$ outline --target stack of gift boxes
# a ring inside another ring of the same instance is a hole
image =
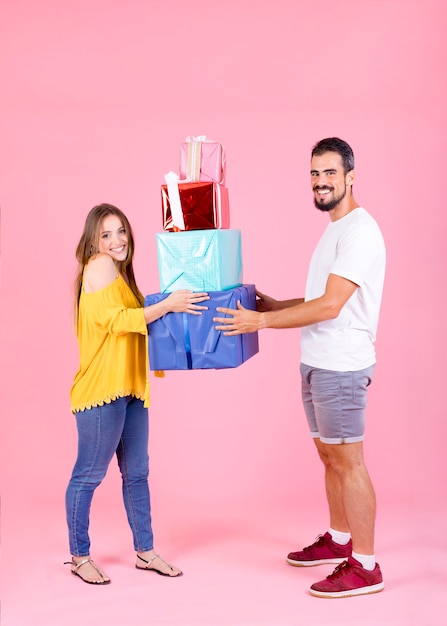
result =
[[[149,357],[151,370],[216,369],[237,367],[258,352],[258,333],[233,336],[226,336],[215,328],[216,307],[236,308],[238,300],[245,308],[256,310],[255,285],[243,285],[243,272],[241,230],[230,229],[230,217],[228,191],[225,185],[226,159],[222,144],[201,137],[187,137],[180,147],[180,175],[170,172],[165,177],[166,184],[161,186],[163,231],[156,235],[160,289],[160,293],[145,296],[145,307],[158,302],[177,289],[188,289],[198,292],[207,292],[211,299],[203,303],[209,308],[199,316],[183,313],[169,313],[148,325],[149,335]]]

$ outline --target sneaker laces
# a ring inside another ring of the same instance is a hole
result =
[[[337,565],[332,574],[328,575],[327,578],[329,580],[337,580],[341,578],[346,574],[348,573],[348,569],[352,568],[351,567],[347,560],[346,560],[341,563]]]
[[[303,551],[308,551],[313,549],[314,548],[324,545],[325,540],[324,536],[320,534],[320,535],[317,536],[316,539],[313,544],[303,548]]]

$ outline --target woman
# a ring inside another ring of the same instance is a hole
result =
[[[120,209],[108,204],[100,204],[89,212],[76,253],[79,264],[75,290],[76,312],[76,327],[80,356],[80,365],[71,390],[71,408],[76,417],[78,434],[78,455],[66,493],[66,509],[71,556],[71,571],[86,583],[101,585],[110,583],[110,578],[90,559],[90,542],[88,532],[90,507],[94,492],[103,479],[112,457],[116,454],[122,477],[123,498],[136,552],[136,568],[172,577],[180,576],[182,572],[154,552],[148,481],[148,407],[149,402],[147,324],[170,312],[185,312],[198,316],[206,307],[198,304],[208,298],[207,294],[181,290],[172,293],[161,302],[144,308],[143,297],[136,284],[133,269],[134,238],[129,222]]]

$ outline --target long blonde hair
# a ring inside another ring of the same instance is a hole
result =
[[[100,228],[103,219],[109,215],[114,215],[120,219],[125,229],[128,239],[128,251],[127,258],[123,261],[118,263],[118,271],[126,278],[130,288],[142,306],[144,302],[144,298],[137,285],[134,274],[132,261],[135,247],[132,229],[128,220],[124,213],[118,208],[111,204],[103,203],[92,208],[87,216],[82,235],[76,249],[76,257],[78,261],[78,267],[76,276],[74,289],[75,301],[75,325],[77,325],[79,310],[79,303],[81,292],[84,269],[91,257],[98,253],[98,248]]]

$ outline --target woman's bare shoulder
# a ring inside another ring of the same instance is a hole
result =
[[[112,258],[107,253],[99,253],[89,261],[88,265],[85,267],[83,279],[83,288],[86,293],[92,293],[106,287],[116,280],[118,276],[118,272]]]

